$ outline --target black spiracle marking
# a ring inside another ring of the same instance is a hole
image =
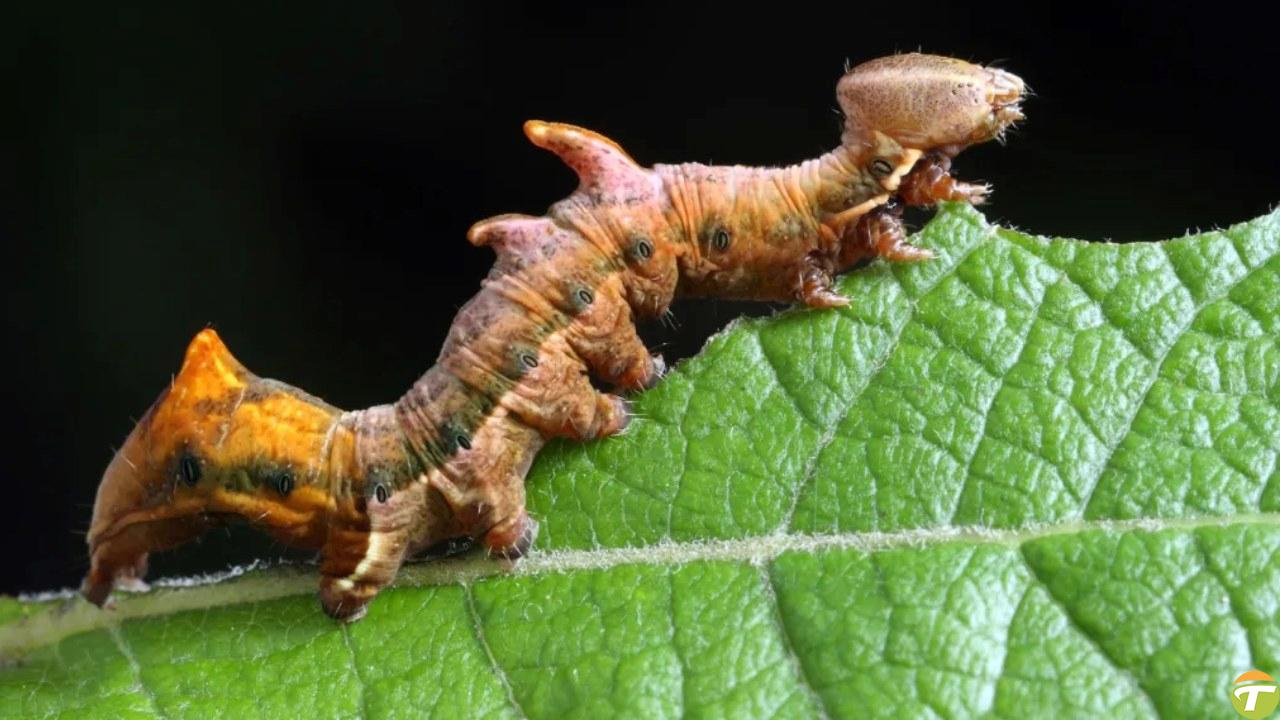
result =
[[[719,220],[713,219],[703,226],[701,237],[705,246],[718,252],[723,252],[727,250],[731,243],[731,231],[723,224]]]
[[[722,252],[728,250],[730,243],[730,234],[728,230],[722,227],[715,232],[712,242],[715,249]]]
[[[293,473],[288,470],[281,470],[272,474],[270,481],[270,485],[282,496],[287,497],[292,491],[295,485],[295,479]]]
[[[507,362],[508,368],[507,376],[514,380],[520,379],[527,373],[537,367],[539,363],[537,350],[526,346],[517,345],[510,348]]]
[[[184,483],[188,486],[195,486],[200,480],[202,476],[202,468],[198,458],[189,452],[182,454],[179,463],[179,474]]]
[[[449,457],[463,450],[470,450],[472,446],[470,432],[479,425],[482,419],[478,418],[474,421],[469,421],[467,414],[459,414],[444,423],[439,429],[440,442],[445,458]]]
[[[633,261],[642,262],[652,257],[654,253],[654,247],[652,241],[643,236],[636,236],[632,240],[629,250],[629,254]]]

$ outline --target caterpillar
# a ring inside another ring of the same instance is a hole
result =
[[[287,384],[256,376],[238,362],[211,328],[192,339],[179,372],[137,423],[106,468],[98,489],[88,539],[90,566],[80,594],[101,607],[117,585],[140,585],[150,553],[173,548],[231,520],[244,520],[287,545],[321,550],[319,599],[324,612],[341,621],[357,621],[407,557],[452,538],[477,539],[492,556],[513,561],[529,551],[538,526],[525,510],[524,478],[537,452],[550,438],[594,439],[618,434],[629,424],[627,393],[651,387],[665,371],[661,357],[651,355],[637,334],[636,321],[661,316],[677,296],[797,302],[820,309],[851,303],[834,288],[834,278],[867,257],[920,262],[931,254],[908,243],[901,219],[902,207],[949,201],[983,202],[989,187],[960,181],[950,174],[951,159],[967,146],[999,138],[1022,117],[1023,81],[1007,72],[936,55],[906,54],[872,60],[847,71],[836,86],[845,121],[839,146],[820,157],[779,169],[691,164],[640,166],[618,144],[588,129],[533,120],[523,127],[531,143],[557,154],[579,177],[578,189],[540,216],[503,215],[474,224],[468,241],[495,250],[496,261],[477,294],[458,311],[435,364],[397,402],[346,412]],[[597,391],[591,377],[618,392]]]

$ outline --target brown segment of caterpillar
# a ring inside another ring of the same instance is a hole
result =
[[[620,277],[615,272],[603,287],[587,288],[587,279],[577,277],[569,284],[576,284],[572,305],[578,319],[569,338],[576,352],[594,369],[602,383],[616,387],[638,390],[650,388],[666,369],[661,360],[650,355],[636,331],[631,303],[626,302]],[[499,257],[495,272],[517,272],[537,263],[552,261],[558,252],[571,250],[581,239],[547,218],[518,215],[504,215],[475,224],[467,234],[473,244],[492,247]],[[611,261],[608,249],[601,249],[601,254],[594,261],[601,264]],[[653,246],[647,246],[644,254],[652,254]]]
[[[540,217],[507,214],[475,224],[467,235],[472,244],[491,247],[498,258],[478,293],[457,313],[436,363],[395,403],[345,413],[291,386],[255,376],[234,359],[212,329],[197,334],[173,383],[142,418],[102,475],[88,539],[91,566],[81,589],[86,599],[104,605],[113,587],[141,579],[149,553],[179,545],[220,524],[237,519],[264,529],[283,543],[321,550],[319,598],[326,613],[343,621],[357,620],[408,557],[450,538],[475,537],[494,557],[517,559],[532,547],[538,526],[525,510],[524,478],[536,454],[550,437],[590,440],[620,433],[630,421],[624,393],[652,386],[665,370],[636,334],[636,320],[663,317],[676,295],[800,302],[816,307],[838,307],[854,301],[835,290],[835,277],[866,257],[919,262],[931,254],[909,244],[900,218],[902,207],[948,200],[982,202],[988,188],[951,177],[950,160],[968,145],[998,138],[1020,117],[1021,80],[1010,74],[947,58],[915,54],[873,60],[848,71],[836,88],[846,118],[840,146],[818,158],[780,169],[686,164],[643,167],[604,135],[570,125],[530,120],[524,129],[532,142],[559,155],[579,176],[579,187]],[[592,379],[618,392],[599,391]]]

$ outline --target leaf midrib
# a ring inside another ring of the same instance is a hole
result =
[[[1048,537],[1096,532],[1113,533],[1183,530],[1243,525],[1280,527],[1280,512],[1262,512],[1220,516],[1202,516],[1187,518],[1143,518],[1120,520],[1079,520],[1066,523],[1031,525],[1013,529],[996,529],[971,526],[918,528],[887,532],[862,532],[811,535],[778,533],[732,539],[661,542],[646,546],[534,552],[510,570],[479,554],[405,565],[393,587],[465,585],[490,577],[519,577],[578,571],[597,571],[632,565],[676,566],[705,561],[724,561],[763,565],[787,553],[812,553],[850,549],[870,553],[903,548],[915,549],[949,543],[1016,547]],[[0,661],[7,661],[73,634],[118,626],[123,621],[235,604],[260,602],[314,592],[316,577],[312,566],[286,564],[247,572],[236,569],[220,576],[156,581],[154,591],[132,596],[118,596],[114,610],[102,611],[81,600],[71,589],[48,600],[62,604],[0,626]]]

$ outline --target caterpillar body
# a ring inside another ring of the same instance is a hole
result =
[[[397,402],[346,413],[289,385],[255,376],[235,359],[212,330],[203,330],[189,345],[181,370],[137,424],[106,469],[97,494],[88,541],[91,565],[80,592],[101,606],[115,585],[141,582],[149,553],[179,545],[228,520],[246,520],[288,545],[322,550],[319,598],[324,611],[341,621],[357,620],[407,557],[448,539],[475,537],[495,556],[515,560],[530,548],[538,526],[525,510],[524,476],[539,449],[552,437],[586,440],[619,434],[629,421],[624,397],[594,389],[590,377],[623,392],[648,388],[665,369],[640,341],[634,322],[663,314],[676,295],[798,302],[821,308],[850,303],[833,288],[833,278],[867,256],[905,261],[926,260],[929,252],[909,245],[899,219],[902,205],[929,205],[941,200],[983,201],[988,188],[956,181],[949,173],[951,157],[967,146],[999,137],[1021,117],[1022,80],[1006,72],[937,56],[910,54],[872,60],[845,73],[836,89],[846,120],[839,147],[819,158],[782,168],[636,164],[617,144],[587,129],[531,120],[524,129],[531,142],[558,155],[579,175],[579,188],[540,217],[507,214],[475,224],[467,235],[472,243],[493,248],[498,258],[477,294],[458,312],[436,363]]]

